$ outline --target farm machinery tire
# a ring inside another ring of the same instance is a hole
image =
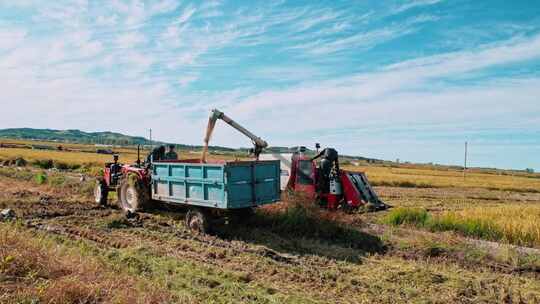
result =
[[[122,178],[119,185],[118,192],[118,198],[120,206],[124,212],[128,213],[132,213],[142,211],[146,208],[150,200],[150,195],[148,187],[146,187],[142,181],[138,179],[135,175],[129,175]]]
[[[210,229],[209,220],[209,214],[204,209],[200,208],[190,208],[186,214],[185,219],[186,225],[188,229],[195,233],[204,234],[208,233]]]
[[[94,188],[94,194],[95,202],[102,206],[104,206],[107,204],[108,194],[109,189],[108,188],[104,180],[102,179],[97,179]]]

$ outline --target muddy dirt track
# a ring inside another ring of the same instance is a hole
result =
[[[219,278],[195,277],[189,279],[197,286],[211,291],[224,288],[229,277],[243,288],[263,288],[267,298],[304,302],[330,302],[343,303],[408,301],[412,299],[436,300],[473,301],[480,296],[498,297],[494,290],[520,290],[524,285],[533,290],[538,287],[539,269],[532,267],[520,267],[488,258],[472,261],[462,252],[425,246],[426,242],[447,242],[449,237],[403,230],[392,230],[376,224],[368,224],[364,217],[344,216],[354,232],[346,239],[312,235],[302,236],[277,229],[259,213],[249,222],[241,225],[229,224],[224,221],[216,222],[212,235],[195,235],[186,230],[183,224],[183,211],[161,207],[129,219],[115,206],[99,207],[90,199],[26,182],[3,178],[0,184],[0,208],[12,208],[26,230],[92,244],[102,254],[106,255],[118,250],[137,253],[171,263],[179,261],[200,272],[217,273]],[[152,272],[152,267],[141,260],[127,262],[127,267],[135,267],[138,273],[145,276]],[[396,189],[379,189],[390,195],[400,195]],[[413,288],[415,292],[403,292],[402,288]],[[522,299],[535,299],[535,293]],[[171,278],[179,274],[169,273]],[[459,242],[454,237],[450,242]]]

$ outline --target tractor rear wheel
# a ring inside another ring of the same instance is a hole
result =
[[[138,179],[136,175],[129,175],[124,177],[120,182],[118,193],[120,206],[125,212],[132,213],[144,210],[148,203],[150,199],[149,190],[142,181]]]
[[[204,234],[209,232],[209,217],[208,213],[204,210],[200,208],[193,208],[188,210],[185,217],[186,225],[192,232]]]
[[[95,202],[104,207],[107,203],[108,195],[108,188],[104,180],[102,179],[98,179],[94,187],[94,194]]]

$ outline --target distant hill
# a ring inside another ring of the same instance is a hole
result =
[[[142,137],[130,136],[112,132],[86,132],[78,130],[62,130],[44,129],[22,128],[14,128],[12,129],[4,129],[0,130],[0,137],[3,138],[22,139],[29,140],[41,140],[93,144],[122,145],[143,145],[150,144],[150,141]]]
[[[106,132],[86,132],[79,130],[64,130],[44,129],[22,128],[13,128],[9,129],[0,129],[0,138],[4,138],[28,140],[36,140],[51,141],[75,143],[88,144],[119,145],[123,146],[142,145],[152,145],[151,141],[143,137],[126,135],[119,133],[104,131]],[[217,146],[210,146],[209,149],[230,152],[238,150],[232,148]],[[174,144],[181,149],[199,149],[203,146],[194,145]],[[153,141],[153,145],[160,144],[166,144],[165,142],[157,141]]]
[[[144,137],[126,135],[119,133],[105,131],[103,132],[86,132],[74,129],[70,130],[39,129],[29,128],[12,128],[10,129],[0,129],[0,138],[18,139],[27,140],[37,140],[89,144],[118,145],[122,146],[143,145],[151,145],[153,143]],[[291,153],[297,151],[298,147],[286,147],[274,146],[266,148],[266,152],[275,153]],[[243,148],[235,149],[227,147],[217,146],[209,146],[210,149],[215,151],[232,152],[240,151],[247,152],[248,148]],[[175,144],[178,148],[188,150],[197,150],[203,147],[199,145],[195,145]],[[342,155],[344,157],[357,160],[368,160],[367,158]],[[166,144],[165,142],[153,141],[154,145],[159,144]],[[315,154],[314,150],[308,149],[307,154]]]

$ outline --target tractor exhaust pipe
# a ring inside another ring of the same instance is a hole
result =
[[[136,162],[139,167],[141,165],[140,154],[140,145],[137,145],[137,160]]]

